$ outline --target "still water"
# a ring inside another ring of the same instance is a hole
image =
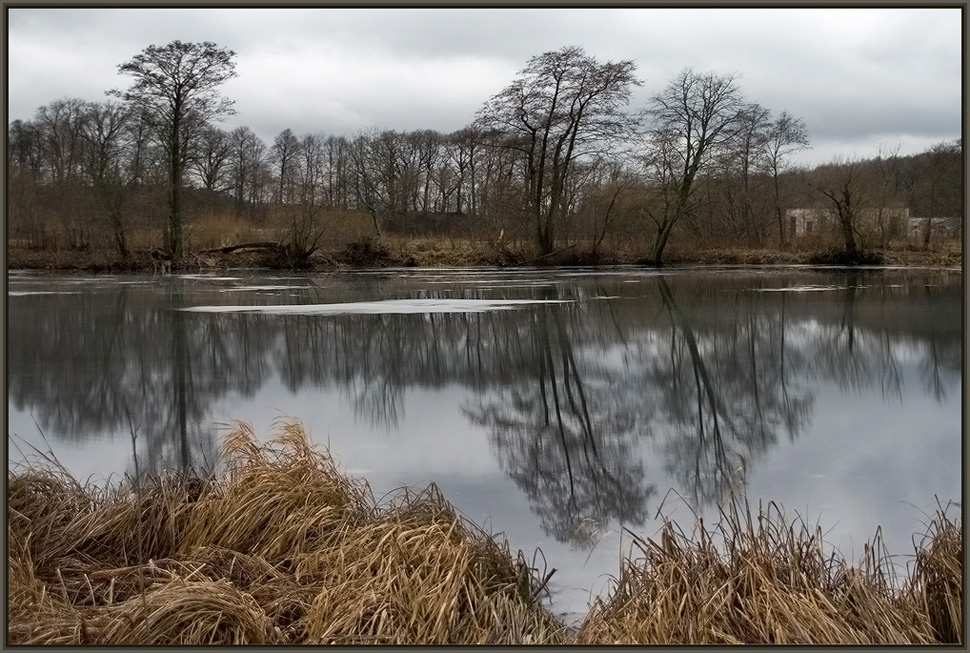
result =
[[[208,468],[217,463],[219,438],[231,420],[246,420],[265,438],[279,417],[298,417],[348,474],[365,476],[377,497],[403,485],[437,484],[464,515],[533,557],[541,571],[557,568],[550,582],[554,610],[573,618],[585,613],[591,593],[605,590],[631,540],[625,529],[644,536],[656,534],[658,509],[690,530],[695,512],[714,522],[717,502],[733,492],[782,504],[787,514],[824,527],[827,542],[855,562],[878,527],[904,572],[914,537],[938,502],[961,501],[962,291],[960,270],[709,268],[665,269],[386,270],[318,275],[270,275],[247,272],[160,277],[10,274],[8,293],[8,467],[49,448],[74,475],[100,484],[134,472],[134,451],[141,469]]]

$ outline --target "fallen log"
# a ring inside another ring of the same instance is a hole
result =
[[[202,250],[198,253],[203,254],[211,254],[218,253],[227,254],[243,250],[274,250],[279,249],[283,246],[280,243],[271,241],[246,243],[217,248]]]

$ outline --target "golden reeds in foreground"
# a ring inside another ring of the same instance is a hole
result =
[[[272,441],[261,446],[248,426],[238,423],[223,441],[224,474],[206,479],[168,473],[144,482],[103,489],[82,486],[60,469],[32,468],[8,474],[8,644],[305,644],[812,643],[911,643],[960,642],[962,635],[962,531],[941,509],[933,519],[913,561],[910,577],[898,588],[890,577],[888,558],[875,541],[859,569],[823,552],[821,533],[788,522],[772,504],[753,517],[747,505],[731,504],[714,530],[706,531],[700,521],[692,538],[668,521],[655,541],[634,537],[642,558],[625,560],[612,595],[596,600],[577,634],[569,630],[534,598],[543,585],[523,558],[459,516],[433,485],[420,493],[406,489],[379,506],[365,483],[341,475],[328,454],[314,450],[300,424],[287,421]]]
[[[522,557],[514,558],[507,548],[460,517],[433,487],[419,494],[406,491],[386,505],[376,505],[367,485],[340,475],[329,455],[313,450],[301,426],[287,422],[273,442],[261,447],[247,426],[239,424],[224,441],[225,475],[205,480],[164,474],[140,486],[107,491],[82,488],[62,472],[34,469],[8,478],[9,591],[8,600],[10,644],[66,644],[519,643],[564,641],[566,629],[532,597],[538,583]]]
[[[913,574],[900,589],[894,588],[890,561],[876,536],[859,568],[850,567],[840,556],[823,552],[821,529],[809,530],[801,521],[788,522],[774,503],[752,515],[747,505],[733,504],[723,511],[718,526],[706,531],[700,521],[692,537],[688,537],[671,522],[665,523],[657,540],[633,539],[642,556],[625,561],[615,588],[608,598],[596,600],[576,639],[579,643],[672,644],[923,644],[961,641],[962,534],[941,509],[933,520],[927,546],[919,547]]]

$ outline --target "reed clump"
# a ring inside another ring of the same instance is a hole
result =
[[[917,547],[914,569],[906,589],[909,601],[923,614],[927,616],[934,636],[937,641],[948,643],[962,643],[963,609],[962,561],[963,555],[961,526],[950,519],[944,509],[939,508],[928,525],[926,533]]]
[[[422,490],[404,488],[378,503],[366,483],[343,475],[327,452],[316,450],[298,422],[282,422],[273,439],[261,445],[248,425],[236,424],[223,440],[221,473],[207,477],[168,473],[107,488],[83,486],[55,464],[8,471],[8,645],[463,644],[749,644],[905,644],[962,643],[962,528],[941,508],[933,516],[901,581],[877,534],[857,567],[825,549],[820,529],[787,519],[775,503],[753,510],[739,499],[727,506],[713,529],[697,520],[690,535],[668,520],[653,539],[631,535],[638,554],[625,557],[613,591],[595,601],[577,632],[557,620],[537,598],[546,580],[523,557],[460,516],[433,484]]]
[[[826,552],[820,527],[812,529],[799,519],[788,521],[778,506],[770,503],[753,514],[748,505],[739,501],[722,510],[720,523],[708,530],[699,519],[691,536],[684,533],[674,522],[666,521],[655,539],[632,538],[639,555],[626,558],[613,590],[607,597],[596,599],[576,638],[578,643],[659,644],[921,644],[960,642],[962,597],[962,537],[960,529],[941,509],[931,522],[930,531],[918,549],[913,572],[901,587],[879,534],[866,546],[863,562],[854,568],[836,552]]]
[[[460,516],[432,485],[421,493],[406,489],[379,505],[365,483],[341,475],[328,453],[316,451],[298,422],[286,422],[272,441],[262,446],[247,425],[237,424],[223,441],[224,474],[206,478],[167,474],[107,490],[81,486],[61,470],[32,468],[8,475],[8,643],[25,645],[308,644],[562,643],[567,633],[535,596],[540,585],[525,560]]]

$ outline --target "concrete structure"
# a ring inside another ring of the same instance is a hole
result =
[[[788,233],[795,237],[802,237],[819,233],[830,226],[834,226],[834,217],[829,210],[808,208],[786,209],[786,220],[788,224]]]
[[[914,217],[908,219],[908,227],[907,232],[910,239],[914,241],[921,241],[924,236],[928,221],[930,222],[931,238],[937,238],[941,237],[950,238],[957,238],[961,236],[962,228],[962,220],[957,217],[946,217],[928,218]]]
[[[833,210],[817,208],[797,208],[786,210],[786,216],[789,234],[795,237],[804,237],[822,233],[837,233],[839,228],[837,216]],[[856,228],[874,231],[879,230],[881,224],[888,234],[901,234],[909,227],[908,223],[910,219],[908,208],[885,208],[879,209],[865,208],[859,210],[857,214],[858,222]]]

